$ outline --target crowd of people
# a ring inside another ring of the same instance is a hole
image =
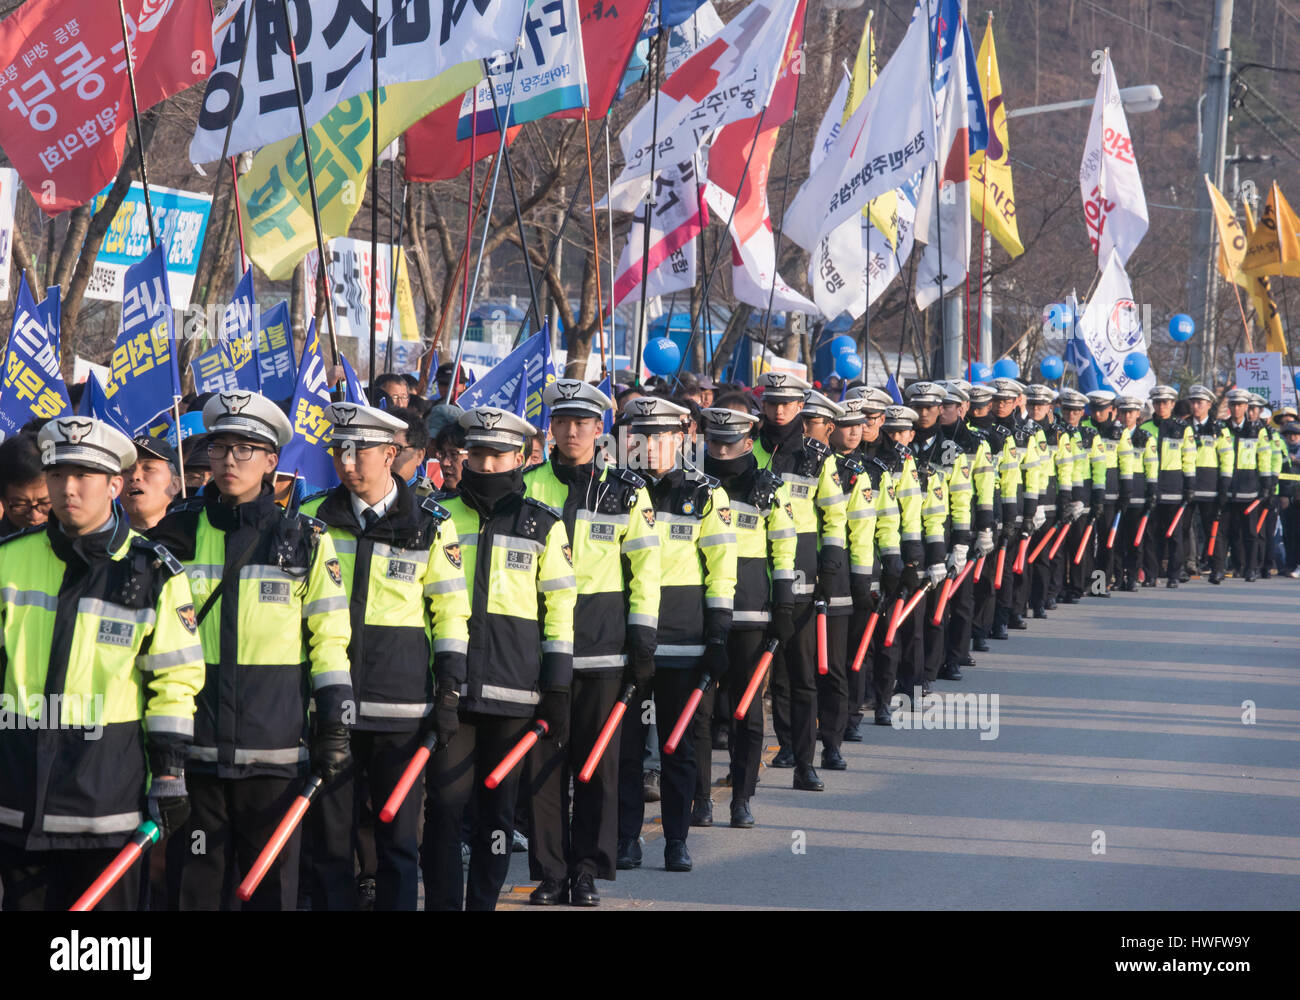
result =
[[[278,460],[293,431],[281,404],[243,390],[186,399],[203,426],[174,445],[80,416],[34,424],[0,446],[0,638],[5,724],[0,727],[0,882],[5,910],[66,909],[145,822],[156,824],[165,844],[119,879],[98,905],[113,909],[417,909],[487,909],[496,907],[514,851],[527,851],[533,905],[599,906],[597,882],[644,863],[646,802],[659,801],[667,872],[690,872],[689,830],[713,824],[714,755],[725,761],[731,828],[753,828],[768,709],[779,750],[765,767],[790,769],[792,788],[815,793],[848,764],[841,748],[975,667],[974,656],[1063,606],[1146,587],[1300,574],[1300,422],[1248,392],[1157,386],[1144,398],[1018,382],[914,381],[896,398],[869,384],[818,387],[788,372],[766,371],[752,387],[693,376],[618,386],[613,400],[583,380],[557,378],[542,394],[551,419],[545,433],[506,409],[456,407],[451,366],[440,368],[429,400],[407,376],[377,377],[370,405],[337,401],[327,409],[337,486],[309,495]],[[236,892],[287,809],[306,789],[312,806],[255,890]],[[403,796],[403,774],[424,749],[429,759]]]

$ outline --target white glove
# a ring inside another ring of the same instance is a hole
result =
[[[932,586],[936,588],[940,587],[943,583],[947,576],[947,568],[944,564],[936,563],[927,567],[925,571],[927,577]]]
[[[1067,512],[1067,516],[1071,522],[1077,521],[1083,515],[1084,506],[1081,501],[1073,501],[1068,505]]]
[[[954,574],[960,574],[963,570],[967,562],[968,545],[962,544],[958,544],[953,546],[949,554],[947,562],[947,567],[950,572]]]
[[[994,548],[992,531],[991,527],[980,530],[975,543],[974,552],[976,559],[986,557],[992,553]]]
[[[1042,527],[1046,519],[1045,514],[1042,508],[1038,507],[1036,509],[1032,519],[1032,529],[1035,531]]]

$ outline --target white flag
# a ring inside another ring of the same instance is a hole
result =
[[[688,159],[684,164],[667,166],[656,178],[656,195],[651,224],[648,263],[646,267],[648,296],[693,286],[695,278],[695,241],[708,219],[702,196],[698,163]],[[638,289],[641,281],[645,240],[644,211],[633,223],[619,260],[612,297],[615,307]]]
[[[816,315],[821,311],[804,296],[788,286],[776,271],[775,242],[769,219],[742,243],[738,244],[733,241],[733,293],[736,300],[765,310],[770,307],[773,312],[792,311]]]
[[[1095,292],[1077,325],[1076,335],[1082,344],[1077,346],[1074,361],[1076,367],[1087,360],[1082,355],[1090,355],[1097,375],[1117,393],[1134,395],[1144,400],[1156,383],[1154,374],[1150,370],[1140,379],[1132,380],[1124,373],[1124,360],[1131,352],[1147,353],[1139,309],[1134,300],[1130,283],[1117,250],[1112,248]],[[1080,387],[1089,383],[1086,374],[1080,373]]]
[[[810,156],[810,175],[817,172],[841,133],[844,123],[843,112],[848,100],[851,78],[846,69],[841,79],[840,83],[827,108],[818,129]]]
[[[844,128],[819,169],[806,180],[788,209],[784,222],[784,233],[806,250],[813,251],[818,242],[874,198],[902,185],[905,181],[936,158],[934,99],[930,84],[927,19],[916,16],[895,53]]]
[[[869,253],[868,271],[869,279],[869,303],[873,304],[901,272],[903,264],[908,260],[914,245],[917,190],[924,175],[921,174],[896,191],[897,199],[896,223],[898,238],[897,253],[893,250],[884,234],[874,228],[866,232],[867,246]]]
[[[1107,49],[1104,68],[1099,81],[1091,122],[1080,171],[1080,188],[1091,247],[1101,267],[1112,248],[1118,251],[1121,264],[1125,264],[1147,231],[1149,218],[1133,146],[1112,64]]]
[[[856,320],[867,308],[866,298],[867,252],[865,243],[867,219],[859,214],[844,221],[827,237],[821,240],[810,257],[807,277],[818,309],[828,318],[834,319],[846,311]]]

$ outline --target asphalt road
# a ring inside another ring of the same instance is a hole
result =
[[[648,807],[643,867],[598,884],[604,909],[813,908],[875,909],[1283,909],[1300,899],[1300,642],[1300,583],[1287,579],[1247,583],[1230,578],[1218,588],[1196,579],[1175,591],[1149,589],[1062,607],[981,655],[960,682],[937,682],[937,693],[985,694],[985,722],[997,718],[996,739],[981,739],[979,729],[863,727],[864,743],[844,744],[847,772],[820,772],[828,787],[822,794],[791,790],[791,771],[764,769],[752,807],[758,824],[749,831],[725,826],[729,789],[719,786],[726,752],[714,753],[715,811],[721,825],[691,831],[688,844],[696,866],[689,875],[664,872],[656,806]],[[515,854],[501,907],[531,910],[526,860]]]

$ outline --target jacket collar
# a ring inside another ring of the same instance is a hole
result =
[[[273,523],[282,514],[274,499],[274,493],[270,485],[264,483],[259,496],[243,504],[233,505],[223,500],[219,491],[210,485],[204,489],[203,495],[206,513],[213,527],[226,532],[234,531],[246,526],[261,528]]]
[[[130,537],[129,521],[123,511],[114,503],[112,509],[112,517],[104,528],[94,533],[73,538],[65,533],[60,522],[52,516],[47,522],[46,531],[55,554],[67,564],[75,559],[89,566],[92,562],[113,558],[118,555]]]

